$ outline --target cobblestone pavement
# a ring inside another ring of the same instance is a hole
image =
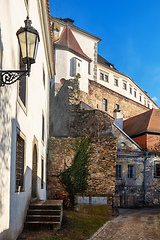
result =
[[[113,220],[107,222],[88,240],[143,240],[160,240],[160,219],[158,216],[159,212],[160,214],[160,209],[151,209],[146,208],[144,209],[121,209],[120,211],[120,215]]]

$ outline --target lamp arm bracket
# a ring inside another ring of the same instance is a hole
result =
[[[0,70],[0,87],[7,85],[9,85],[17,81],[17,80],[21,80],[22,75],[23,76],[27,76],[27,75],[29,76],[30,71],[28,70],[30,69],[26,70],[22,71],[24,70]]]

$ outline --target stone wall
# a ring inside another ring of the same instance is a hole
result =
[[[103,110],[103,98],[107,99],[108,101],[108,115],[109,113],[112,117],[113,116],[113,112],[115,108],[115,104],[119,104],[120,106],[120,110],[124,111],[123,112],[124,119],[126,119],[144,112],[148,110],[148,108],[124,96],[119,94],[114,91],[107,88],[108,87],[103,86],[95,81],[89,80],[89,94],[86,93],[81,91],[80,94],[80,99],[94,109],[98,109]]]
[[[117,142],[115,138],[110,136],[100,136],[102,137],[93,138],[92,146],[92,150],[89,168],[90,175],[88,179],[88,187],[85,193],[85,196],[110,196],[114,195],[115,187],[115,170],[117,151]],[[74,148],[75,138],[63,138],[59,139],[51,138],[49,139],[48,156],[48,162],[47,171],[48,180],[47,178],[48,188],[48,198],[51,199],[55,198],[59,194],[65,195],[65,192],[58,179],[56,176],[59,172],[64,170],[64,164],[66,163],[67,166],[70,166],[74,157]],[[111,199],[110,202],[111,205]]]
[[[69,136],[69,122],[71,114],[71,111],[76,110],[79,108],[79,86],[78,79],[72,79],[70,80],[66,80],[63,85],[61,84],[56,84],[51,88],[50,93],[50,128],[49,126],[50,132],[50,136],[61,137],[65,137]]]

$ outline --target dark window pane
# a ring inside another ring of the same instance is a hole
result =
[[[26,76],[24,76],[26,75],[22,76],[19,82],[19,96],[21,100],[25,107],[26,107]],[[26,71],[26,67],[23,63],[21,59],[20,60],[20,70],[24,71],[25,69]]]
[[[42,139],[44,142],[44,116],[42,114]]]
[[[23,186],[24,176],[24,141],[19,135],[18,133],[17,136],[17,140],[16,157],[16,190],[17,192],[20,186],[20,190],[22,190]]]

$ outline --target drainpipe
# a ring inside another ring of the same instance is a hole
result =
[[[144,208],[146,205],[146,164],[148,157],[149,152],[146,150],[145,153],[144,167]]]

